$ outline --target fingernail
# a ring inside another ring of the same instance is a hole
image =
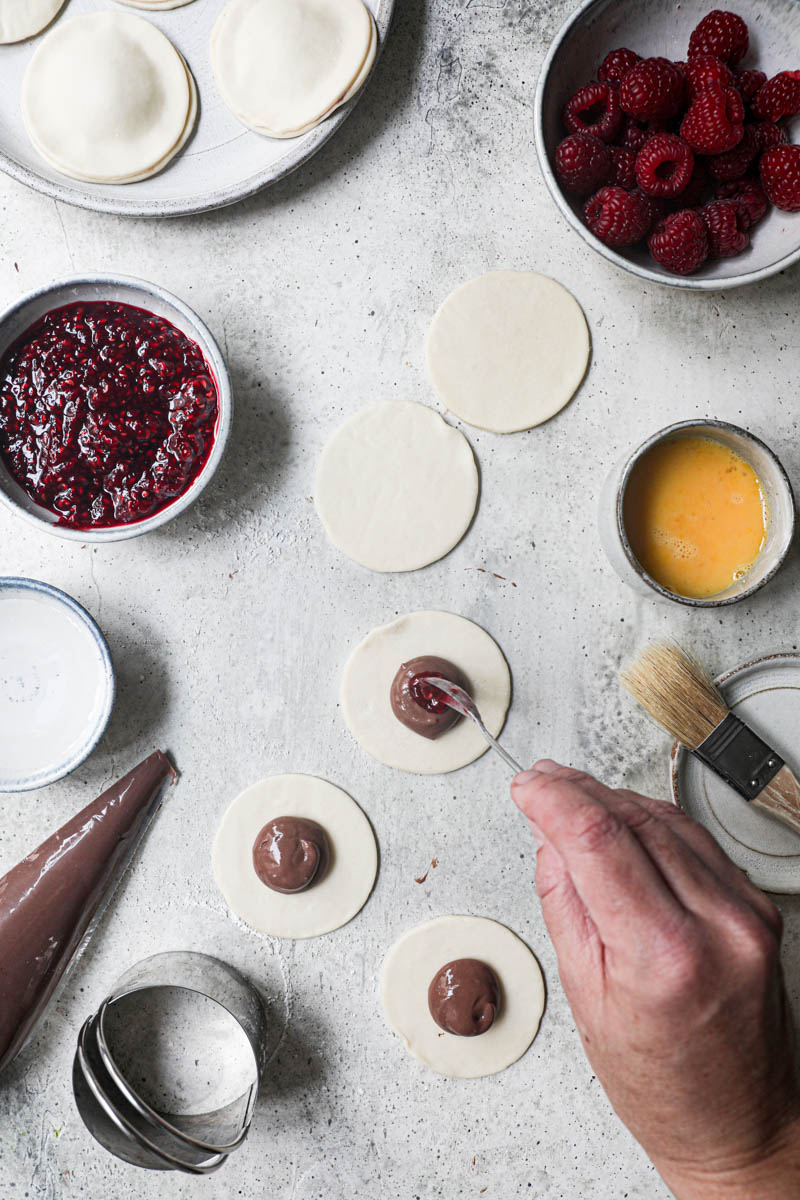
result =
[[[552,760],[544,759],[536,763],[535,772],[539,774],[550,774],[560,769],[560,764]]]
[[[540,772],[535,769],[529,769],[517,775],[512,781],[512,787],[517,786],[523,786],[526,784],[531,782],[539,776]]]

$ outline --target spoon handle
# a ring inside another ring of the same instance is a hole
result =
[[[504,748],[488,731],[482,721],[474,715],[473,719],[489,745],[505,762],[511,769],[515,775],[522,772],[523,768]]]

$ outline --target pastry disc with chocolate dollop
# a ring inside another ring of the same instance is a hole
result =
[[[326,832],[320,824],[306,818],[283,815],[268,822],[259,832],[253,846],[253,866],[259,878],[266,886],[279,893],[292,894],[303,891],[321,881],[327,870],[330,859],[330,848]]]
[[[499,1009],[500,991],[497,977],[487,964],[474,958],[461,958],[445,964],[432,979],[428,989],[428,1004],[431,1015],[439,1027],[449,1033],[464,1037],[472,1037],[486,1033],[493,1025]]]
[[[524,942],[505,926],[487,918],[453,915],[436,918],[410,930],[395,943],[386,956],[381,973],[380,989],[385,1018],[413,1056],[444,1076],[470,1078],[489,1075],[506,1068],[524,1054],[537,1034],[544,1007],[544,983],[537,960]]]
[[[426,681],[426,676],[438,676],[461,687],[469,693],[469,684],[460,669],[448,660],[433,655],[422,655],[402,663],[392,682],[389,696],[392,710],[399,721],[414,732],[429,739],[436,739],[452,727],[461,719],[461,715],[447,703],[440,690]]]
[[[377,847],[370,823],[353,798],[333,784],[311,776],[292,774],[271,777],[248,788],[235,799],[224,815],[213,845],[212,865],[215,881],[234,914],[258,931],[277,937],[308,938],[327,933],[349,922],[364,905],[374,885],[378,862]]]
[[[421,611],[405,615],[387,625],[372,630],[352,652],[345,667],[341,690],[341,705],[346,724],[363,749],[385,765],[420,774],[437,774],[456,770],[482,755],[489,748],[478,728],[470,720],[460,720],[441,737],[427,737],[401,723],[391,704],[391,689],[401,663],[409,664],[422,651],[435,651],[437,657],[457,667],[469,684],[467,689],[492,736],[497,737],[502,729],[511,695],[510,673],[503,654],[492,637],[472,621],[447,612]]]

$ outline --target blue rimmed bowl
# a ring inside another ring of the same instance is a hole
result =
[[[108,724],[115,697],[115,676],[107,643],[95,621],[72,597],[45,582],[19,577],[0,577],[0,792],[18,792],[43,787],[73,772],[97,746]]]

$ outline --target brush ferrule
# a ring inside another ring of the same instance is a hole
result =
[[[730,711],[722,721],[694,751],[698,758],[713,770],[748,801],[753,800],[767,785],[784,765],[784,760],[742,721]]]

